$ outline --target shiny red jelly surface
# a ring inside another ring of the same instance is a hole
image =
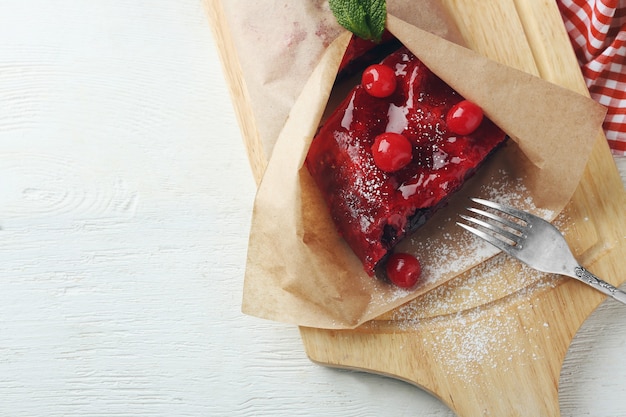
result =
[[[395,37],[388,31],[383,32],[380,43],[363,39],[353,35],[347,47],[340,64],[339,71],[340,77],[352,75],[362,70],[365,63],[370,63],[378,60],[395,50],[399,47],[399,43]]]
[[[322,192],[338,230],[362,262],[366,271],[372,276],[377,265],[400,239],[423,224],[430,215],[446,201],[505,138],[505,134],[486,118],[471,135],[460,135],[450,132],[446,124],[446,113],[463,98],[432,73],[404,47],[384,59],[382,63],[393,68],[397,77],[397,89],[391,96],[383,98],[372,97],[359,85],[352,90],[324,124],[312,142],[306,161],[306,166]],[[389,173],[376,167],[371,150],[375,138],[383,132],[400,133],[408,138],[413,146],[413,157],[411,162],[400,170]]]

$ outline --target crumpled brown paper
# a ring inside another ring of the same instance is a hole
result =
[[[255,122],[261,142],[262,152],[268,157],[272,154],[273,147],[291,109],[311,73],[332,41],[345,32],[337,22],[330,9],[327,0],[306,0],[302,1],[284,0],[225,0],[220,3],[224,10],[242,69],[251,107],[255,116]],[[387,0],[387,8],[392,15],[401,16],[410,23],[456,43],[463,43],[462,36],[438,0],[422,0],[418,2],[403,0]]]
[[[454,225],[467,196],[478,196],[507,202],[535,212],[550,220],[560,212],[571,197],[579,181],[592,146],[600,130],[605,110],[592,100],[527,74],[487,59],[471,51],[389,15],[387,25],[389,30],[433,71],[464,96],[480,105],[486,114],[514,139],[488,162],[447,206],[401,245],[404,250],[414,252],[421,261],[423,270],[420,283],[412,291],[403,290],[366,275],[360,263],[337,233],[319,192],[302,164],[330,97],[337,69],[350,36],[346,32],[329,45],[292,108],[273,149],[270,161],[256,197],[251,228],[242,308],[245,313],[269,319],[320,328],[353,328],[411,300],[493,256],[496,252]]]

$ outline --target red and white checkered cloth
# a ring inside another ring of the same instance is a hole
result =
[[[626,155],[626,0],[557,0],[560,11],[574,48],[592,98],[609,108],[603,125],[609,145],[615,155]]]

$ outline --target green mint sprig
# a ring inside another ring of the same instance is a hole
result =
[[[332,11],[339,24],[359,37],[369,40],[380,41],[385,27],[387,13],[385,0],[329,0],[329,4]]]

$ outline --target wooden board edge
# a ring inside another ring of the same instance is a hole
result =
[[[210,24],[220,57],[224,75],[226,79],[236,115],[242,134],[253,175],[258,186],[267,166],[268,157],[264,152],[259,132],[256,126],[254,114],[240,63],[232,36],[228,29],[226,17],[221,0],[202,0]]]

